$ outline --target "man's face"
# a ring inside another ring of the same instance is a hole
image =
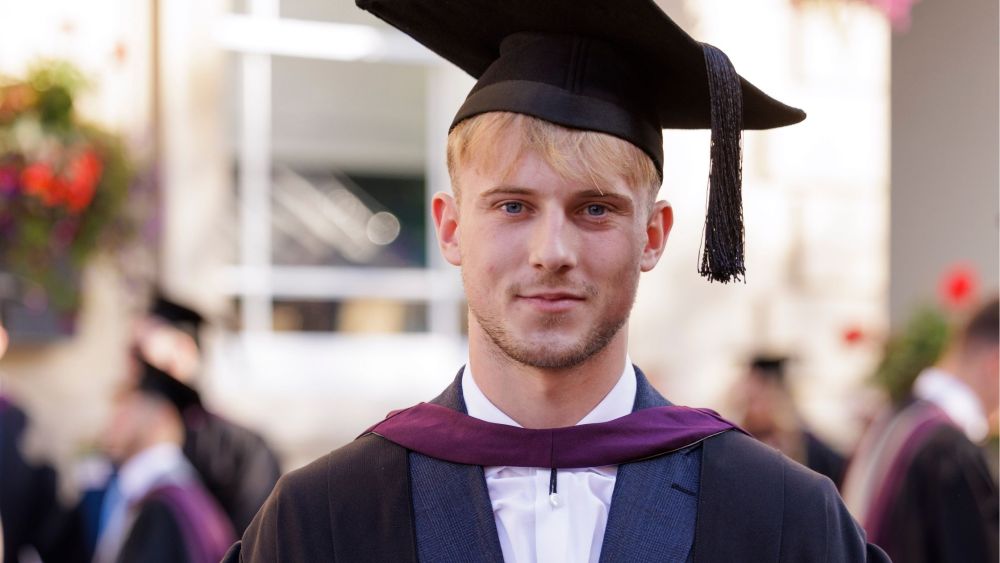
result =
[[[143,445],[143,434],[148,431],[152,423],[153,411],[153,406],[147,398],[133,389],[123,388],[116,394],[109,423],[101,437],[101,446],[110,458],[117,463],[123,463],[140,451]]]
[[[604,348],[626,323],[635,295],[640,271],[650,270],[658,260],[671,224],[670,208],[662,201],[650,208],[646,188],[626,185],[622,180],[599,188],[560,177],[542,157],[529,150],[519,154],[518,141],[512,136],[501,140],[501,156],[488,163],[472,160],[461,168],[456,179],[461,191],[460,203],[441,193],[435,198],[434,211],[442,251],[450,262],[460,266],[470,311],[470,332],[481,330],[504,355],[520,363],[536,367],[555,369],[576,366]]]

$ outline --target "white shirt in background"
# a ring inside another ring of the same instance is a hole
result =
[[[931,367],[921,372],[914,384],[914,396],[935,404],[944,411],[953,422],[958,425],[972,442],[980,442],[986,438],[989,429],[988,420],[981,403],[976,394],[967,384],[942,369]]]

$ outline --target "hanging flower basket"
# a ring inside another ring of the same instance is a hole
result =
[[[74,98],[86,81],[76,69],[64,62],[46,62],[33,67],[24,79],[0,78],[0,271],[13,280],[13,296],[7,295],[5,309],[10,316],[25,307],[29,310],[46,311],[49,317],[72,316],[80,304],[80,269],[99,248],[122,238],[126,231],[121,211],[131,183],[132,173],[123,143],[114,135],[80,120],[74,111]]]

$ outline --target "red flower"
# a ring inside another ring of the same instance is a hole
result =
[[[849,345],[857,345],[865,339],[865,335],[862,329],[857,326],[850,326],[845,329],[842,336],[844,342]]]
[[[94,151],[88,150],[76,156],[70,163],[68,167],[68,179],[63,197],[63,201],[72,212],[79,213],[89,205],[93,198],[103,167],[102,163]]]
[[[43,201],[46,206],[53,206],[59,203],[58,187],[54,185],[56,180],[52,169],[45,163],[37,162],[29,165],[22,170],[21,175],[21,182],[24,187],[25,193],[34,195]]]
[[[975,269],[967,264],[960,263],[952,266],[946,271],[939,284],[939,294],[945,306],[953,310],[962,309],[974,301],[978,292],[978,277]]]

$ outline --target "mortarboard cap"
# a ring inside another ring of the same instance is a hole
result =
[[[200,396],[195,390],[163,371],[146,362],[140,357],[136,357],[139,364],[140,373],[137,388],[141,392],[165,399],[173,405],[179,413],[184,413],[189,407],[200,404]]]
[[[700,273],[713,280],[726,282],[744,276],[741,188],[741,130],[766,129],[797,123],[805,118],[804,112],[772,99],[737,74],[724,52],[693,40],[651,0],[444,0],[357,0],[358,6],[385,20],[479,80],[456,115],[452,127],[472,116],[493,111],[507,111],[533,116],[565,127],[607,133],[630,142],[648,154],[663,177],[662,128],[712,129],[710,190]]]
[[[194,339],[196,344],[200,342],[199,331],[205,320],[203,316],[196,311],[167,298],[161,292],[157,292],[149,311],[149,315],[159,318],[178,329],[188,334]]]
[[[786,365],[789,360],[786,356],[774,355],[756,355],[750,359],[750,368],[762,377],[766,379],[783,383],[785,379],[785,369]]]

